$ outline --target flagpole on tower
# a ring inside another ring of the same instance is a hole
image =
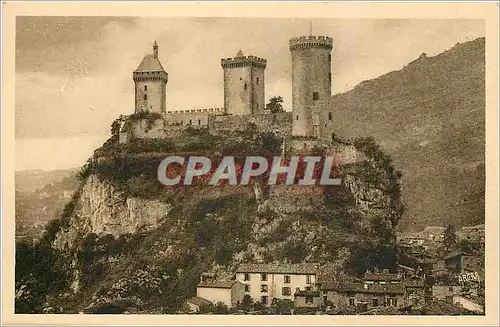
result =
[[[309,25],[310,29],[310,30],[309,33],[310,31],[309,35],[312,36],[312,20],[310,20],[310,25],[309,23],[310,27]]]

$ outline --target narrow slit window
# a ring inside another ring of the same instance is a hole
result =
[[[328,114],[328,118],[331,122],[332,118],[332,114],[330,111]]]
[[[144,100],[147,100],[147,94],[144,94]]]
[[[148,90],[147,85],[144,85],[144,91],[147,91]]]
[[[244,84],[244,89],[247,90],[247,83]]]
[[[259,85],[259,77],[257,77],[256,80],[256,84]]]

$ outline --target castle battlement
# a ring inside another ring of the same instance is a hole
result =
[[[233,58],[229,58],[221,59],[221,66],[224,68],[231,68],[249,66],[253,65],[254,66],[262,68],[265,68],[267,64],[267,60],[256,56],[248,55],[250,56],[242,56]]]
[[[289,40],[290,50],[305,48],[312,48],[316,47],[320,48],[333,49],[333,40],[331,37],[323,36],[303,36],[299,37],[293,38]]]
[[[168,73],[161,71],[153,71],[149,72],[133,72],[133,78],[134,82],[141,81],[146,81],[163,80],[168,81]]]
[[[225,108],[222,108],[218,107],[216,108],[201,108],[193,109],[177,110],[173,110],[165,112],[168,114],[181,114],[200,113],[211,113],[224,114],[225,112]]]

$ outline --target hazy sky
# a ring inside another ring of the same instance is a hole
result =
[[[152,52],[152,43],[156,37],[159,44],[161,62],[169,74],[167,89],[167,110],[223,106],[223,92],[221,58],[233,57],[240,48],[246,55],[251,54],[267,59],[266,78],[266,100],[275,95],[282,95],[285,100],[285,109],[289,109],[291,97],[291,60],[288,44],[288,38],[309,34],[309,20],[300,19],[160,18],[47,17],[22,17],[17,19],[16,50],[16,169],[57,169],[80,166],[108,137],[111,122],[121,114],[131,114],[134,109],[134,89],[132,74],[145,54]],[[312,19],[313,34],[331,36],[335,40],[332,59],[333,93],[340,93],[350,89],[360,82],[401,68],[424,52],[434,56],[458,43],[484,36],[484,23],[478,20],[430,20]]]

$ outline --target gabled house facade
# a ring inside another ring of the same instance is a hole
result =
[[[236,280],[240,282],[244,285],[244,294],[250,296],[254,302],[258,302],[266,306],[270,306],[274,299],[281,299],[294,301],[294,296],[297,291],[313,291],[317,280],[318,271],[318,264],[312,263],[303,263],[301,264],[243,264],[238,267],[236,271]]]
[[[197,297],[207,300],[214,304],[221,302],[225,304],[230,308],[234,307],[241,303],[242,303],[245,293],[244,292],[245,286],[239,281],[232,279],[220,279],[210,278],[206,276],[202,276],[201,280],[197,287]]]

